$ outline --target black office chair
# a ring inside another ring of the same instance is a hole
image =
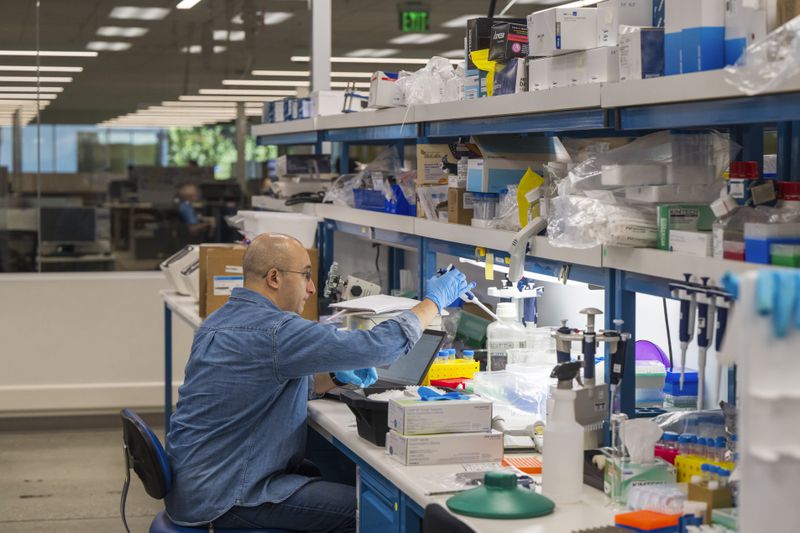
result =
[[[125,459],[125,476],[120,503],[120,512],[126,531],[130,533],[126,519],[125,508],[130,481],[130,473],[131,467],[141,480],[148,495],[156,499],[163,499],[172,488],[172,475],[167,456],[158,438],[144,421],[136,413],[129,409],[123,409],[121,413],[123,432],[123,448]],[[209,527],[187,527],[174,524],[162,509],[151,522],[149,533],[195,533],[211,531]],[[291,533],[286,529],[225,529],[213,528],[215,533]]]
[[[422,522],[422,533],[475,533],[475,531],[441,506],[437,504],[429,504],[425,509],[424,516]]]

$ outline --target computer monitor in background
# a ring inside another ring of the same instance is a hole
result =
[[[41,207],[40,226],[41,242],[59,245],[72,245],[96,242],[96,217],[95,208],[81,207]]]

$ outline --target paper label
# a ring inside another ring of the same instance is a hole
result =
[[[485,279],[490,281],[494,281],[494,257],[493,253],[487,253],[485,259]]]
[[[213,276],[213,296],[229,296],[234,288],[243,287],[243,276],[230,275],[232,276]]]

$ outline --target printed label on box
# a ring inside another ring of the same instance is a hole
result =
[[[234,288],[243,287],[243,276],[239,275],[240,276],[214,276],[213,281],[213,296],[229,296]]]

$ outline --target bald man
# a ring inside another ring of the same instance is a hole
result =
[[[244,287],[234,289],[227,303],[209,316],[196,332],[168,439],[167,451],[173,474],[173,487],[166,499],[167,512],[174,522],[184,525],[213,525],[220,528],[278,528],[307,531],[355,531],[356,496],[354,487],[304,476],[296,471],[305,455],[307,401],[311,395],[323,393],[335,386],[329,372],[357,380],[367,377],[376,366],[388,365],[409,351],[438,312],[472,287],[457,269],[430,280],[424,299],[412,309],[367,331],[342,331],[299,317],[307,299],[315,292],[309,256],[300,241],[281,234],[263,234],[252,241],[243,257]]]

